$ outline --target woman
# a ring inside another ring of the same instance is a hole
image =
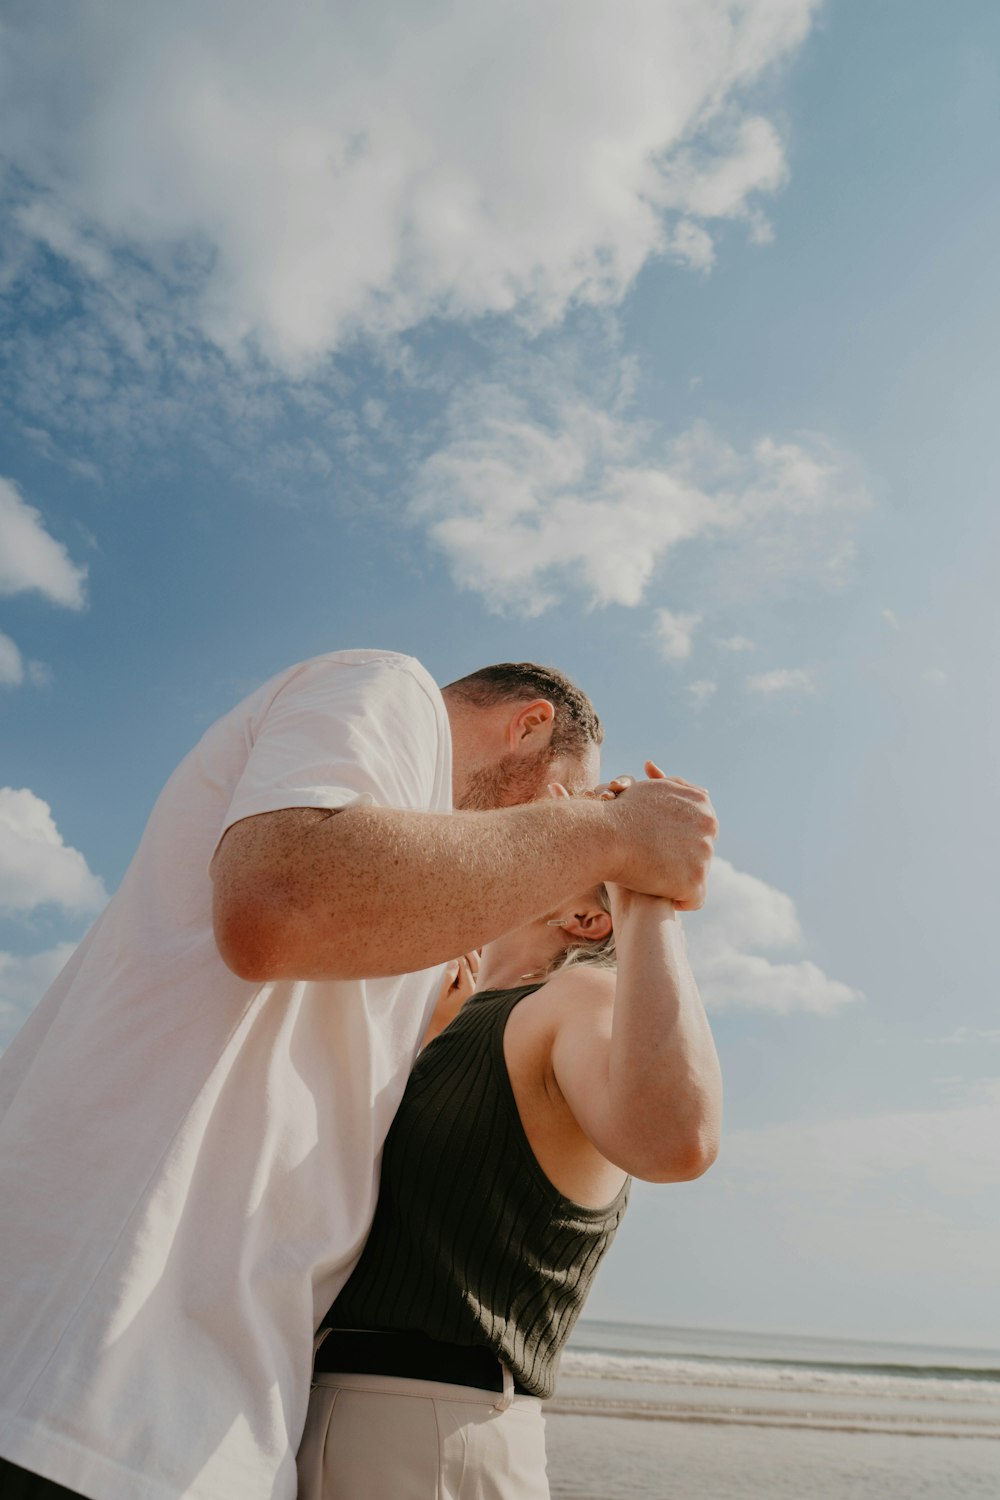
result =
[[[474,995],[469,966],[444,990],[386,1144],[377,1212],[364,1254],[320,1329],[312,1396],[299,1459],[300,1500],[545,1500],[548,1494],[541,1403],[553,1390],[558,1357],[626,1206],[629,1176],[665,1183],[695,1178],[715,1160],[721,1117],[721,1085],[714,1046],[685,952],[679,916],[667,900],[602,886],[484,947]]]

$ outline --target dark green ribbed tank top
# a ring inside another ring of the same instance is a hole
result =
[[[362,1257],[324,1321],[331,1326],[417,1332],[448,1343],[487,1347],[508,1365],[526,1390],[545,1398],[553,1392],[559,1355],[580,1311],[598,1263],[612,1240],[627,1203],[628,1182],[608,1208],[590,1209],[569,1201],[549,1182],[533,1154],[520,1121],[502,1050],[506,1021],[518,1002],[541,986],[533,985],[475,995],[418,1058],[386,1141],[377,1210]]]

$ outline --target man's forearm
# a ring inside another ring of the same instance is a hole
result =
[[[213,864],[216,936],[224,961],[246,979],[374,977],[417,970],[467,951],[534,918],[563,899],[616,874],[617,842],[603,803],[582,799],[539,802],[493,812],[436,814],[357,806],[335,813],[299,808],[243,820],[228,831]]]

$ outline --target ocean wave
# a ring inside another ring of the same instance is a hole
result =
[[[892,1397],[906,1402],[922,1400],[957,1402],[971,1400],[1000,1408],[1000,1371],[955,1367],[857,1366],[787,1361],[742,1360],[618,1354],[567,1349],[560,1365],[563,1377],[615,1381],[639,1381],[656,1386],[723,1387],[806,1394]]]
[[[979,1419],[905,1412],[837,1411],[802,1410],[734,1405],[718,1406],[666,1405],[661,1403],[599,1398],[591,1400],[577,1396],[557,1396],[546,1402],[546,1417],[600,1417],[696,1426],[717,1426],[860,1434],[921,1438],[980,1439],[1000,1443],[1000,1423]]]

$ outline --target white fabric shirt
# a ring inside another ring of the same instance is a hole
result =
[[[291,1500],[295,1492],[295,1455],[307,1405],[313,1332],[357,1259],[374,1212],[379,1156],[440,982],[441,969],[379,981],[251,983],[235,977],[218,956],[211,924],[210,859],[225,828],[250,815],[296,806],[340,808],[359,803],[442,812],[450,811],[451,737],[440,691],[415,659],[389,653],[350,651],[317,658],[278,675],[214,725],[175,771],[158,800],[122,886],[0,1062],[0,1455],[97,1500],[172,1500],[179,1496],[234,1500]]]

